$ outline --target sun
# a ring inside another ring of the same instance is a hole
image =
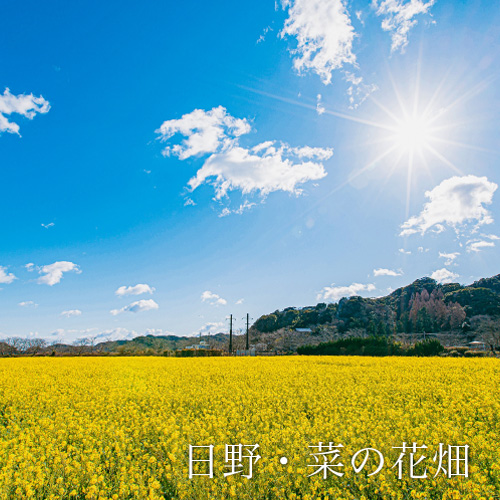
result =
[[[405,118],[398,122],[394,129],[394,134],[392,139],[397,147],[402,153],[407,152],[421,152],[426,149],[428,149],[432,140],[432,134],[433,132],[430,121],[425,119],[423,116],[406,116]]]
[[[369,131],[365,145],[373,150],[366,164],[358,166],[345,182],[336,187],[337,190],[375,168],[379,169],[384,181],[379,189],[381,194],[388,179],[394,175],[402,178],[406,177],[406,216],[409,217],[411,194],[418,176],[425,174],[432,178],[436,169],[444,165],[458,175],[462,175],[461,170],[445,155],[450,146],[475,149],[477,147],[450,139],[464,120],[459,117],[459,105],[471,97],[473,92],[452,98],[443,91],[448,85],[445,78],[433,89],[427,85],[422,85],[419,70],[414,82],[405,92],[401,90],[393,77],[389,74],[393,91],[381,96],[381,101],[373,94],[367,98],[372,103],[371,116],[351,115],[326,109],[325,113],[366,126]]]
[[[365,97],[369,109],[364,112],[356,111],[348,112],[325,108],[320,114],[328,115],[360,125],[359,132],[353,135],[355,148],[363,147],[368,149],[366,162],[354,165],[346,179],[335,186],[325,197],[329,196],[350,184],[357,178],[376,169],[380,172],[381,179],[380,194],[382,194],[388,181],[393,175],[402,180],[406,177],[406,217],[409,217],[411,195],[418,176],[427,174],[432,180],[436,170],[444,167],[450,170],[456,175],[464,175],[463,171],[453,162],[449,154],[458,148],[476,151],[488,151],[476,145],[463,142],[460,138],[464,129],[471,121],[470,117],[463,115],[463,105],[473,98],[492,83],[489,79],[481,81],[473,87],[464,88],[460,93],[456,92],[457,83],[447,74],[436,80],[435,76],[430,81],[421,79],[421,62],[419,58],[415,77],[410,79],[406,89],[402,88],[398,78],[394,77],[389,70],[388,77],[393,88],[379,96],[372,92]],[[282,96],[266,93],[259,90],[246,88],[248,90],[286,103],[316,111],[318,106]]]
[[[417,84],[414,94],[405,97],[394,83],[394,90],[395,98],[390,106],[384,105],[373,96],[372,100],[382,113],[378,120],[369,124],[379,130],[378,140],[374,141],[380,146],[374,162],[370,162],[369,167],[373,164],[385,165],[385,175],[387,179],[398,171],[406,174],[406,216],[409,216],[411,193],[417,176],[425,172],[431,177],[438,164],[443,164],[457,174],[462,175],[461,170],[441,152],[443,146],[449,145],[469,147],[469,145],[449,140],[448,136],[455,124],[450,112],[457,102],[449,104],[439,94],[439,88],[433,93],[427,93],[424,99]],[[358,171],[360,175],[368,167],[364,167]]]

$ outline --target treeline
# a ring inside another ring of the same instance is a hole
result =
[[[313,329],[319,326],[326,325],[333,327],[341,334],[355,330],[361,330],[369,336],[385,336],[400,333],[435,333],[461,330],[465,332],[474,330],[477,323],[474,319],[480,317],[500,318],[500,274],[491,278],[482,279],[468,286],[463,286],[457,283],[447,284],[439,284],[432,278],[422,278],[405,287],[400,288],[385,297],[375,298],[364,298],[357,296],[341,299],[338,304],[319,303],[315,306],[300,308],[291,307],[262,316],[252,325],[256,330],[265,333],[273,332],[283,328],[291,329],[307,327]]]
[[[331,323],[335,318],[337,313],[338,305],[334,304],[319,303],[315,306],[298,309],[291,307],[287,308],[282,311],[276,311],[268,315],[263,315],[254,323],[253,328],[263,333],[269,333],[282,328],[306,328],[312,325]]]
[[[438,340],[432,339],[418,342],[411,346],[404,346],[399,343],[391,341],[385,337],[371,337],[365,338],[353,337],[349,337],[330,342],[321,343],[314,346],[304,346],[297,349],[298,354],[307,355],[345,355],[368,356],[437,356],[443,352],[444,348]]]
[[[47,348],[48,344],[44,339],[36,338],[30,338],[10,337],[0,341],[0,357],[18,355],[22,354],[35,356],[40,352]]]
[[[41,338],[31,338],[11,337],[0,340],[0,357],[25,356],[106,356],[110,355],[129,356],[200,356],[207,355],[214,356],[219,355],[221,350],[226,349],[228,344],[228,335],[220,333],[214,335],[194,338],[190,337],[182,337],[173,335],[163,336],[143,335],[130,340],[107,340],[99,342],[97,336],[80,338],[71,343],[49,342]],[[189,349],[189,346],[202,340],[210,343],[210,350],[194,349]],[[235,349],[242,348],[245,341],[242,335],[233,337],[233,342]]]

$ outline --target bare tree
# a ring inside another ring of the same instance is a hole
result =
[[[10,337],[1,342],[0,351],[0,355],[4,356],[7,355],[9,356],[17,354],[28,354],[35,355],[48,345],[45,339],[37,338]]]
[[[73,346],[76,354],[79,356],[85,352],[90,343],[89,339],[87,338],[82,338],[78,339],[73,342]]]
[[[30,339],[25,339],[27,340],[26,345],[26,352],[32,354],[30,355],[34,356],[43,349],[47,346],[47,342],[43,339],[37,338],[32,338]]]
[[[14,354],[15,354],[15,350],[12,345],[8,342],[9,340],[10,339],[5,339],[0,342],[0,354],[2,357],[5,356],[10,356]]]
[[[156,355],[157,354],[161,354],[164,348],[164,343],[162,339],[154,338],[152,342],[152,347]]]
[[[18,354],[22,353],[25,349],[25,339],[18,337],[10,337],[5,340],[5,344],[8,346],[7,349],[7,355],[11,355]]]
[[[488,345],[493,353],[496,353],[495,349],[500,345],[500,319],[491,317],[486,315],[479,315],[471,318],[471,324],[484,343]]]
[[[91,336],[87,338],[88,345],[90,348],[90,352],[93,353],[96,343],[97,336]]]

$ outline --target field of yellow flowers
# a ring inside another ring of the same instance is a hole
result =
[[[311,357],[255,358],[34,358],[0,359],[0,500],[5,499],[241,499],[463,499],[500,498],[500,365],[496,359]],[[439,468],[439,442],[446,446],[468,446],[468,476],[448,476],[448,455]],[[402,444],[428,447],[415,449],[411,473],[410,448],[398,464]],[[353,466],[352,455],[369,447],[372,451],[359,453]],[[369,457],[360,471],[365,453]],[[378,470],[382,455],[385,464]]]

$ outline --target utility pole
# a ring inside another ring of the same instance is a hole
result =
[[[249,313],[247,313],[246,318],[246,351],[249,351]]]
[[[231,355],[233,350],[232,339],[232,329],[233,317],[231,313],[230,318],[230,331],[229,336],[230,334],[229,341],[229,352]]]

